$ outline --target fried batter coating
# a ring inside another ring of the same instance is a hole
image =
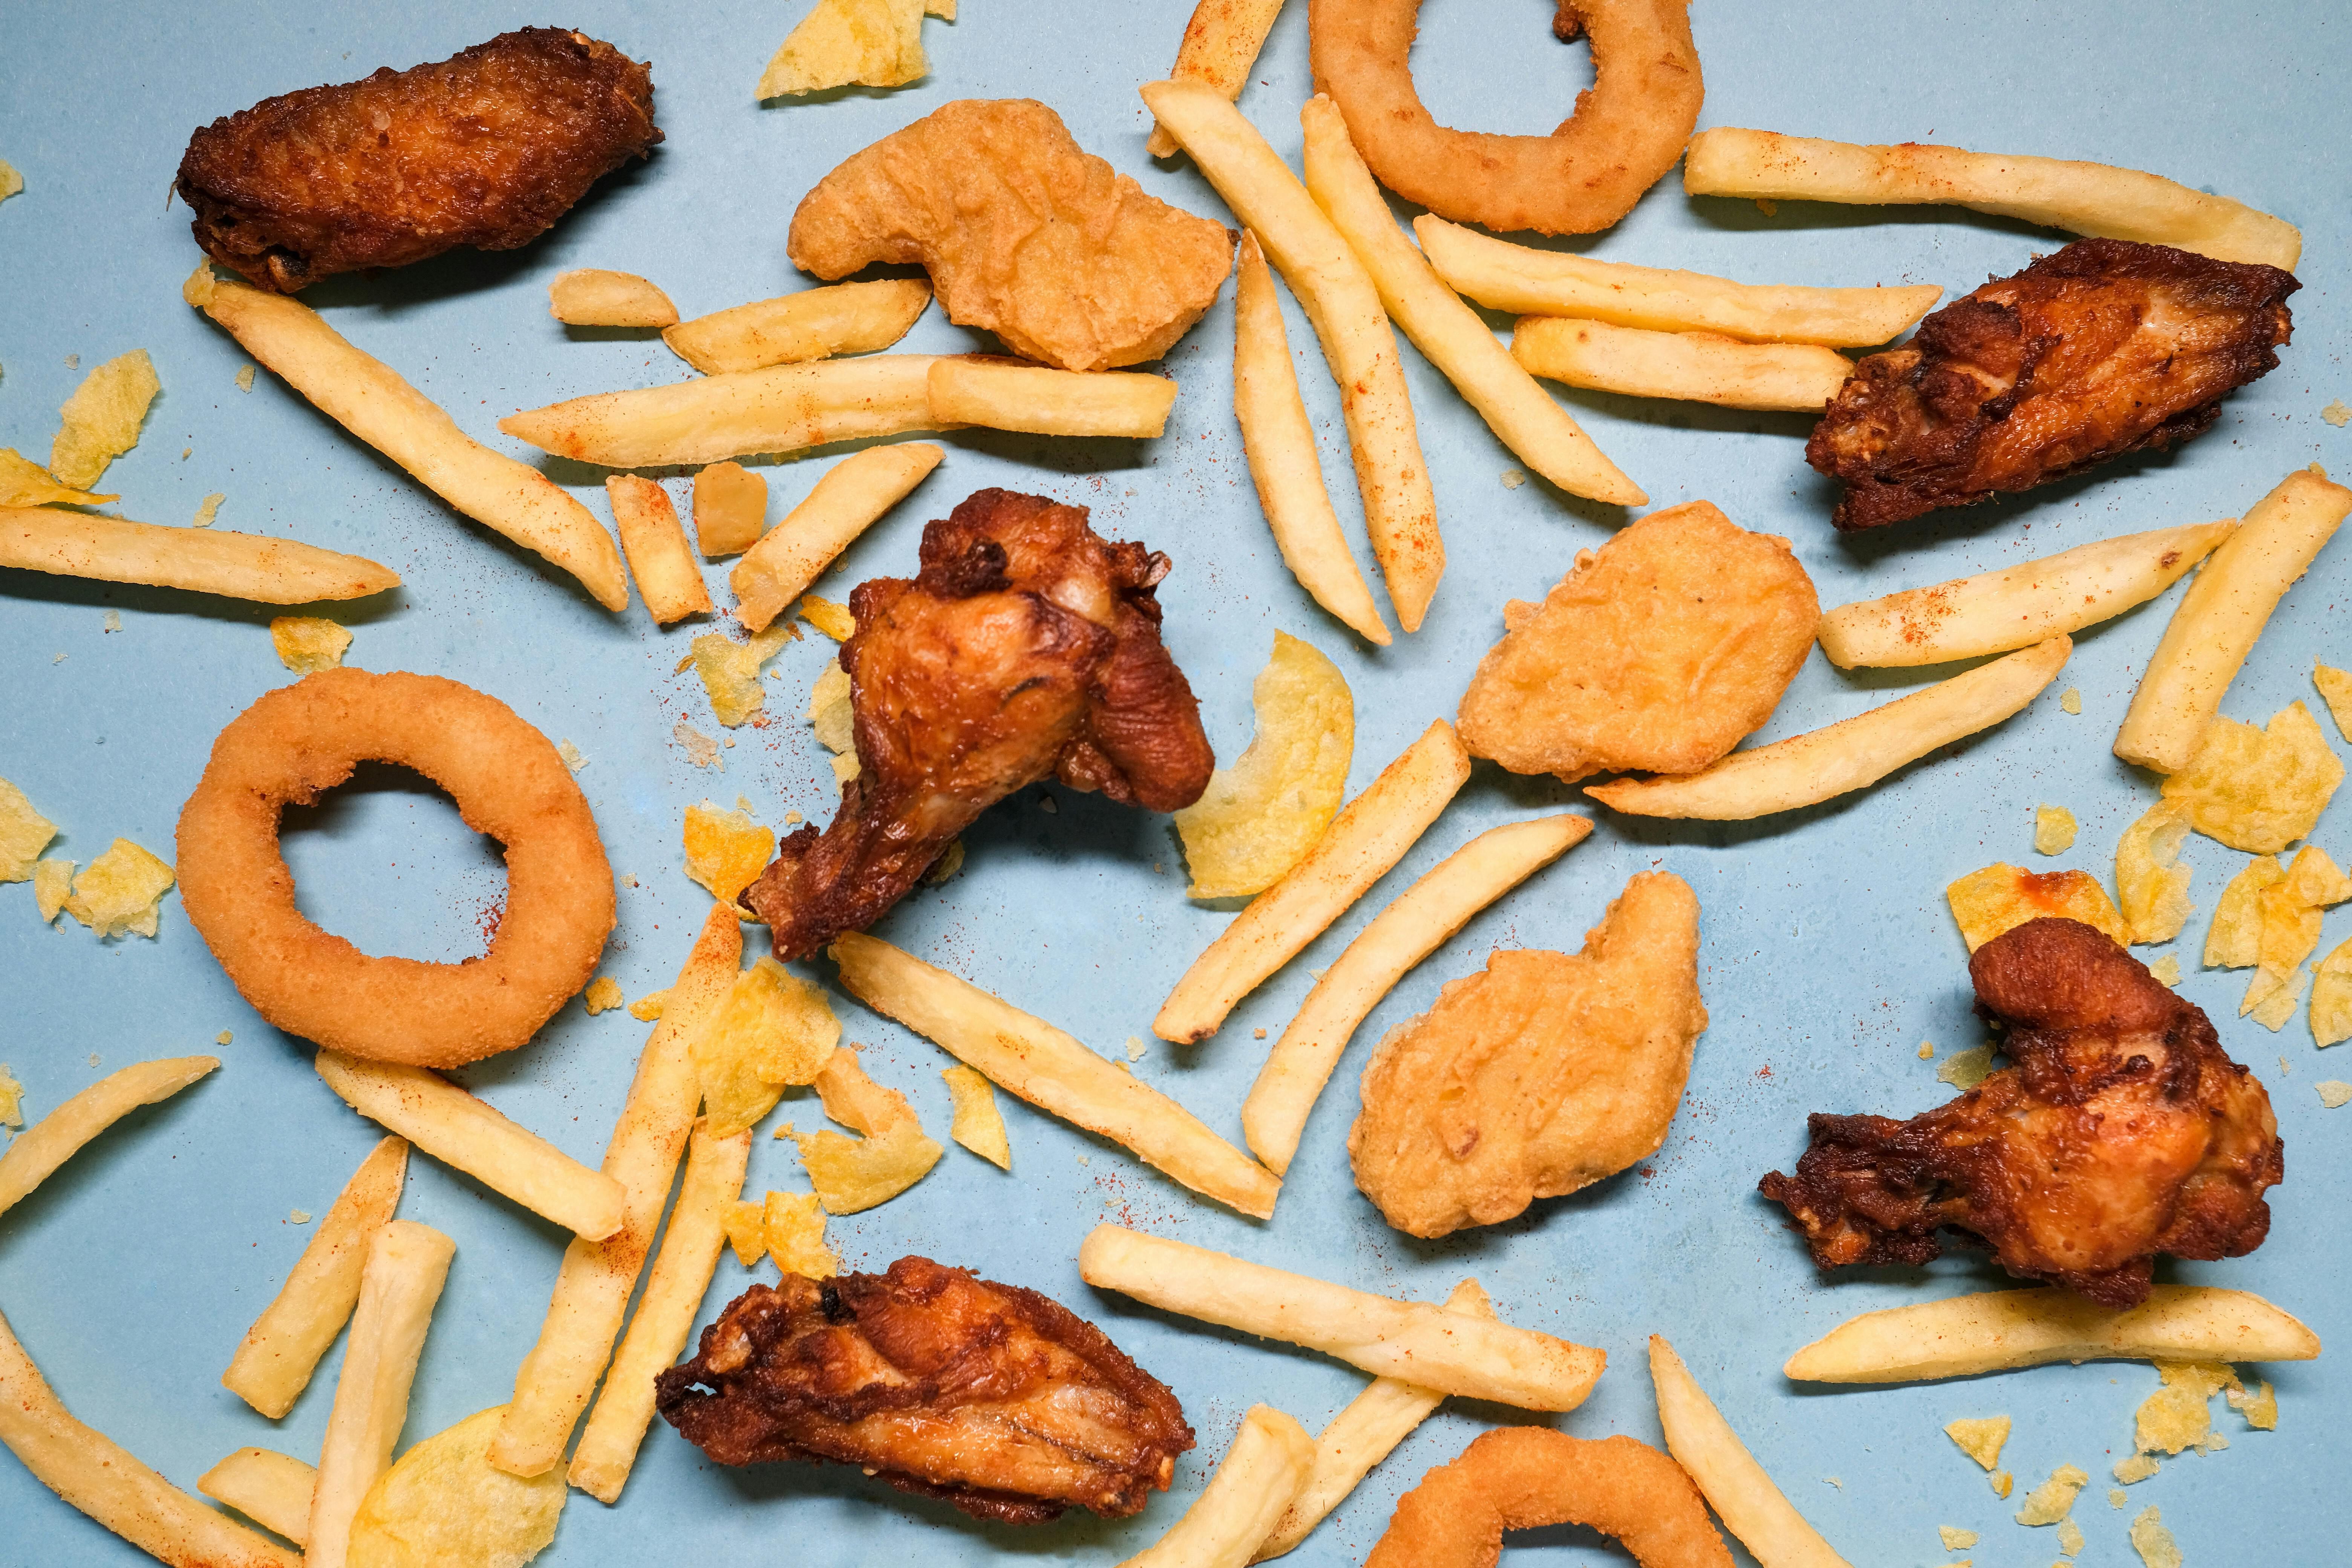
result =
[[[2147,1297],[2155,1254],[2205,1260],[2242,1256],[2263,1244],[2271,1218],[2263,1193],[2283,1178],[2283,1148],[2263,1085],[2224,1053],[2207,1015],[2167,987],[2111,939],[2081,921],[2045,917],[2017,927],[1979,947],[1969,963],[1979,1016],[2004,1031],[1999,1048],[2012,1062],[1954,1101],[1905,1122],[1874,1115],[1812,1115],[1810,1144],[1793,1177],[1772,1172],[1759,1189],[1790,1211],[1820,1266],[1927,1262],[1940,1254],[1939,1226],[1972,1234],[2012,1276],[2056,1282],[2107,1308],[2131,1308]]]
[[[1537,605],[1513,600],[1504,610],[1507,636],[1484,657],[1459,707],[1459,732],[1470,752],[1522,773],[1552,773],[1568,783],[1602,772],[1696,773],[1719,759],[1767,720],[1810,652],[1820,615],[1814,585],[1784,538],[1742,531],[1709,502],[1696,500],[1654,513],[1629,525],[1596,552],[1580,552],[1575,569]]]
[[[1515,1217],[1535,1198],[1567,1194],[1633,1164],[1659,1148],[1685,1088],[1696,1041],[1708,1023],[1697,984],[1698,905],[1689,886],[1670,873],[1635,875],[1575,956],[1543,951],[1496,951],[1484,973],[1447,984],[1433,1009],[1384,1038],[1362,1075],[1360,1112],[1348,1141],[1357,1184],[1395,1228],[1423,1238]]]
[[[207,255],[263,289],[289,294],[336,272],[409,265],[463,245],[490,251],[521,247],[551,226],[601,177],[663,139],[653,120],[650,68],[603,42],[563,28],[530,27],[503,34],[443,61],[270,98],[194,132],[179,168],[176,192],[194,211],[194,235]]]
[[[813,825],[787,836],[746,900],[770,927],[779,958],[805,957],[843,931],[862,930],[909,891],[960,833],[997,800],[1045,776],[1153,811],[1173,811],[1200,798],[1215,763],[1190,687],[1159,637],[1160,612],[1154,591],[1171,563],[1139,542],[1108,542],[1090,529],[1086,510],[992,488],[977,492],[924,531],[917,579],[875,579],[855,588],[849,603],[857,628],[837,656],[849,675],[858,774],[845,788],[840,813],[821,837]]]
[[[1195,1445],[1177,1398],[1092,1325],[1037,1291],[988,1281],[919,1257],[905,1257],[882,1274],[851,1274],[821,1283],[787,1272],[778,1289],[754,1285],[702,1333],[697,1355],[657,1378],[661,1415],[713,1459],[730,1466],[775,1461],[856,1464],[903,1491],[940,1499],[973,1517],[1016,1524],[1045,1523],[1074,1504],[1111,1519],[1131,1515],[1170,1484],[1175,1458]]]
[[[2284,300],[2300,286],[2292,274],[2266,265],[2225,262],[2163,246],[2095,237],[2075,242],[1927,316],[1906,346],[1863,358],[1813,431],[1805,454],[1811,467],[1846,485],[1832,521],[1842,531],[1860,531],[2041,485],[2141,448],[2166,449],[2210,427],[2225,395],[2274,369],[2293,322]]]
[[[787,252],[795,265],[830,281],[877,262],[922,265],[951,321],[992,331],[1016,354],[1072,371],[1101,370],[1154,360],[1165,354],[1213,302],[1231,265],[1234,239],[1222,226],[1161,203],[1103,160],[1082,152],[1054,110],[1032,100],[954,101],[843,162],[803,198],[791,224]]]

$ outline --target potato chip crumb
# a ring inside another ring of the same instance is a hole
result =
[[[950,880],[961,871],[965,862],[965,849],[961,838],[951,841],[922,879],[925,885],[939,886]]]
[[[18,194],[25,188],[23,177],[19,172],[4,160],[0,160],[0,202]]]
[[[123,629],[120,611],[115,609],[108,609],[105,614],[102,628],[103,633],[119,633]]]
[[[664,1015],[668,991],[665,989],[649,994],[628,1005],[627,1010],[632,1017],[643,1022],[658,1021]]]
[[[1517,468],[1507,468],[1502,471],[1500,478],[1505,489],[1515,489],[1522,487],[1527,481],[1528,475],[1522,470]]]
[[[765,693],[760,683],[761,667],[787,642],[791,627],[779,624],[753,636],[746,642],[739,644],[722,633],[708,633],[693,638],[688,657],[703,683],[718,721],[726,728],[740,727],[762,710]]]
[[[2247,968],[2259,963],[2262,919],[2261,894],[2284,881],[2286,874],[2273,855],[2263,855],[2246,864],[2224,888],[2210,927],[2202,958],[2205,967]]]
[[[2152,1504],[2136,1517],[2129,1527],[2128,1539],[2147,1568],[2182,1568],[2184,1559],[2170,1532],[2161,1522],[2159,1508]]]
[[[783,1271],[816,1279],[834,1279],[839,1272],[837,1257],[825,1243],[824,1232],[824,1216],[814,1194],[787,1194],[769,1191],[761,1208],[763,1246]]]
[[[1934,1058],[1936,1047],[1932,1042],[1922,1040],[1916,1053],[1919,1059],[1924,1060],[1930,1060]]]
[[[2221,1363],[2158,1362],[2156,1366],[2163,1384],[2142,1403],[2136,1414],[2136,1447],[2144,1456],[2161,1452],[2171,1457],[2192,1447],[2204,1453],[2228,1446],[2226,1440],[2211,1431],[2210,1403],[2212,1394],[2224,1387],[2240,1385],[2234,1373]]]
[[[289,1222],[297,1225],[308,1224],[313,1217],[310,1212],[297,1207],[289,1210]]]
[[[2314,681],[2336,724],[2340,735],[2352,741],[2352,672],[2315,661]]]
[[[2042,805],[2036,810],[2033,846],[2037,853],[2048,856],[2063,854],[2073,846],[2078,831],[2078,825],[2073,813],[2065,807]]]
[[[2069,687],[2060,697],[2060,705],[2063,710],[2071,715],[2079,715],[2083,710],[2082,699],[2078,689]]]
[[[726,1235],[740,1267],[755,1268],[766,1252],[763,1203],[740,1200],[730,1205],[724,1221]]]
[[[1938,1534],[1945,1551],[1952,1551],[1969,1548],[1977,1543],[1979,1538],[1977,1532],[1963,1528],[1949,1526],[1937,1526]]]
[[[673,727],[672,737],[685,751],[691,764],[699,767],[714,767],[724,773],[723,762],[719,756],[719,748],[715,740],[695,729],[688,721],[681,719]]]
[[[49,469],[60,483],[87,490],[102,476],[110,462],[135,447],[142,422],[161,385],[146,351],[135,350],[107,362],[90,372],[61,408],[61,427],[54,439]]]
[[[2251,1429],[2275,1430],[2277,1424],[2277,1404],[2274,1386],[2265,1379],[2259,1384],[2259,1394],[2251,1394],[2242,1386],[2228,1390],[2224,1395],[2226,1403],[2242,1415]],[[2352,1099],[2352,1086],[2337,1086],[2347,1089],[2347,1099]]]
[[[1776,216],[1779,209],[1778,202],[1770,198],[1759,197],[1754,199],[1754,204],[1759,212],[1768,217]]]
[[[36,862],[32,868],[32,879],[37,910],[43,924],[53,923],[62,910],[70,891],[70,883],[78,862],[66,858],[45,858]]]
[[[2004,931],[2039,917],[2062,916],[2093,925],[2120,944],[2127,940],[2128,932],[2122,917],[2096,879],[2075,868],[2039,874],[2008,864],[1994,864],[1954,881],[1946,889],[1948,900],[1970,953]]]
[[[795,810],[789,810],[784,814],[783,820],[786,826],[796,826],[803,820],[802,815]]]
[[[2080,1526],[2070,1518],[2063,1518],[2057,1523],[2061,1554],[2070,1559],[2080,1553],[2085,1542]]]
[[[2111,1508],[2119,1510],[2126,1506],[2128,1494],[2120,1489],[2109,1489],[2107,1496]]]
[[[21,1129],[24,1125],[22,1109],[25,1086],[14,1077],[11,1068],[7,1064],[0,1063],[0,1123],[11,1128]]]
[[[233,1043],[233,1032],[224,1029],[215,1036],[215,1043],[222,1046],[227,1046]]]
[[[2189,824],[2168,805],[2160,804],[2145,814],[2119,838],[2116,857],[2119,908],[2134,944],[2158,943],[2177,938],[2195,907],[2187,898],[2192,869],[2179,864],[2179,855]]]
[[[213,527],[220,508],[226,499],[224,492],[212,492],[203,498],[194,514],[191,526],[201,529]]]
[[[2352,1036],[2352,940],[2348,940],[2332,951],[2315,971],[2311,989],[2310,1023],[2315,1044],[2323,1049]]]
[[[784,94],[798,95],[850,85],[889,89],[920,79],[929,70],[920,38],[921,0],[819,0],[782,43],[766,67],[754,91],[761,101]]]
[[[2324,406],[2320,416],[2325,422],[2335,427],[2342,427],[2352,421],[2352,406],[2347,406],[2340,398]]]
[[[859,775],[862,768],[859,760],[855,754],[835,755],[830,759],[831,768],[838,784],[844,785]]]
[[[249,393],[254,385],[257,368],[251,363],[246,363],[236,373],[235,383],[240,391]]]
[[[2072,1464],[2063,1464],[2054,1470],[2050,1479],[2030,1493],[2015,1520],[2018,1524],[2029,1526],[2047,1526],[2066,1518],[2079,1492],[2089,1481],[2088,1474]]]
[[[560,741],[557,748],[559,755],[570,772],[576,774],[588,764],[588,759],[569,738]]]
[[[794,1135],[793,1141],[820,1201],[830,1214],[842,1215],[862,1212],[898,1195],[929,1172],[943,1153],[942,1146],[924,1134],[911,1118],[893,1124],[885,1132],[856,1140],[827,1130],[810,1135]]]
[[[119,500],[119,495],[92,493],[58,483],[47,470],[10,448],[0,447],[0,506],[30,507],[52,504],[93,505]]]
[[[2113,1467],[2112,1472],[2116,1479],[2128,1486],[2154,1476],[2160,1469],[2159,1462],[2151,1455],[2140,1452],[2120,1461]]]
[[[2200,737],[2188,765],[2162,781],[2161,793],[2201,834],[2249,853],[2273,853],[2309,833],[2342,780],[2344,771],[2307,708],[2299,700],[2275,714],[2263,731],[2226,718],[2215,717]]]
[[[182,292],[184,301],[197,309],[205,309],[213,302],[216,282],[209,259],[199,261],[195,268],[183,284]]]
[[[1254,1030],[1254,1038],[1262,1039],[1267,1037],[1267,1030],[1262,1026]]]
[[[828,663],[812,689],[805,717],[812,722],[820,743],[835,755],[850,753],[855,744],[851,679],[846,670],[836,661]]]
[[[2168,987],[2178,988],[2181,981],[2181,970],[2178,953],[2168,953],[2148,966],[2151,975]]]
[[[281,616],[271,619],[269,629],[274,648],[284,668],[300,676],[341,666],[343,655],[353,639],[351,631],[328,618],[307,616]]]
[[[2013,1477],[2011,1471],[2000,1470],[1993,1473],[1989,1477],[1989,1484],[1999,1498],[2005,1500],[2010,1497],[2013,1489]]]
[[[813,1083],[834,1053],[841,1031],[820,989],[787,971],[772,957],[764,957],[739,975],[694,1035],[688,1049],[706,1100],[706,1112],[714,1135],[726,1135],[752,1127],[774,1107],[784,1086]]]
[[[41,852],[56,836],[55,825],[34,809],[27,796],[9,781],[0,777],[0,883],[32,879]]]
[[[1131,1035],[1124,1041],[1128,1060],[1132,1061],[1141,1060],[1146,1051],[1146,1045],[1140,1037]]]
[[[1992,1072],[1992,1047],[1986,1045],[1961,1051],[1948,1058],[1937,1069],[1938,1080],[1952,1085],[1964,1092],[1976,1089]]]
[[[598,976],[590,983],[583,993],[583,1001],[587,1013],[593,1016],[624,1006],[624,997],[622,989],[616,981],[608,976]]]
[[[956,1142],[1003,1170],[1010,1170],[1009,1138],[989,1079],[966,1065],[941,1069],[953,1102],[950,1135]]]
[[[2011,1430],[2011,1419],[2007,1414],[1990,1417],[1955,1419],[1943,1428],[1946,1435],[1965,1453],[1988,1472],[1997,1468],[2000,1452]]]
[[[152,939],[157,935],[160,900],[175,883],[172,866],[126,838],[119,838],[75,879],[63,908],[103,940],[131,931]]]
[[[1253,681],[1255,733],[1234,766],[1216,769],[1199,802],[1174,814],[1192,876],[1187,897],[1210,899],[1255,893],[1274,884],[1313,848],[1341,805],[1353,749],[1355,726],[1352,693],[1336,664],[1311,645],[1277,630],[1271,657]]]
[[[2340,1080],[2322,1080],[2314,1085],[2324,1108],[2331,1110],[2340,1108],[2352,1100],[2352,1085]]]
[[[845,641],[856,632],[856,622],[846,606],[809,594],[799,601],[797,615],[837,643]]]

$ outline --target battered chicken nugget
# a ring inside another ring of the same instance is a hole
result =
[[[1633,1164],[1659,1148],[1685,1088],[1696,1041],[1709,1021],[1697,986],[1698,904],[1689,886],[1670,873],[1635,875],[1575,956],[1543,951],[1496,951],[1485,973],[1447,984],[1431,1011],[1390,1034],[1362,1075],[1362,1109],[1348,1142],[1357,1184],[1393,1227],[1423,1238],[1515,1217],[1534,1199],[1570,1193]]]
[[[795,265],[830,281],[877,262],[922,265],[951,321],[992,331],[1015,353],[1061,368],[1089,372],[1150,361],[1165,353],[1213,302],[1231,264],[1234,238],[1222,226],[1162,204],[1103,160],[1083,153],[1054,110],[1031,100],[954,101],[851,157],[821,181],[802,202],[791,225],[787,252]]]
[[[1820,616],[1814,585],[1783,538],[1740,530],[1710,502],[1694,501],[1654,513],[1625,528],[1597,552],[1580,552],[1574,570],[1538,605],[1515,601],[1505,606],[1506,636],[1482,660],[1460,705],[1459,733],[1469,752],[1523,773],[1552,773],[1567,783],[1603,772],[1696,773],[1718,760],[1768,719],[1811,649]]]

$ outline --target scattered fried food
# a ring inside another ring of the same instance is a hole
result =
[[[1821,410],[1832,403],[1855,366],[1832,349],[1811,344],[1756,343],[1706,332],[1658,332],[1591,321],[1523,315],[1515,326],[1510,353],[1526,373],[1577,387],[1633,396],[1704,402],[1734,408],[1791,411]]]
[[[315,1467],[304,1461],[259,1447],[243,1447],[213,1466],[197,1481],[198,1491],[226,1504],[300,1547],[307,1538],[309,1516],[315,1487]]]
[[[2309,710],[2299,700],[2274,714],[2263,731],[2225,717],[2213,718],[2183,766],[2164,779],[2160,790],[2167,804],[2200,833],[2237,849],[2257,854],[2273,854],[2309,834],[2344,777],[2344,770]]]
[[[161,386],[149,354],[142,348],[111,359],[89,373],[62,407],[60,429],[54,438],[49,470],[58,484],[84,492],[99,481],[112,460],[133,448],[144,419]]]
[[[665,329],[663,341],[677,354],[705,374],[746,371],[848,354],[869,353],[896,344],[927,309],[932,298],[931,287],[923,279],[889,279],[832,285],[726,309]]]
[[[730,584],[737,598],[739,617],[749,631],[762,632],[854,541],[907,495],[940,463],[944,448],[928,442],[871,447],[840,460],[819,479],[807,497],[745,552],[730,575]]]
[[[1118,1568],[1241,1568],[1275,1528],[1308,1480],[1316,1453],[1315,1444],[1293,1416],[1261,1403],[1249,1407],[1225,1455],[1192,1506],[1153,1545],[1124,1560]]]
[[[28,508],[53,505],[97,505],[119,500],[119,494],[96,494],[58,482],[47,470],[11,448],[0,447],[0,509]]]
[[[960,1145],[1009,1172],[1011,1160],[1009,1140],[1003,1117],[995,1102],[993,1088],[985,1076],[973,1068],[961,1065],[940,1071],[953,1100],[951,1138]]]
[[[1954,881],[1945,889],[1949,906],[1971,954],[1998,935],[2034,920],[2057,916],[2088,924],[2120,944],[2129,942],[2130,930],[2102,886],[2089,874],[2074,868],[2039,874],[2014,865],[1994,864]]]
[[[353,637],[349,630],[332,620],[310,616],[278,616],[270,620],[269,630],[274,650],[284,667],[300,677],[324,669],[339,668]]]
[[[1662,1429],[1669,1451],[1723,1522],[1759,1561],[1778,1568],[1846,1568],[1845,1563],[1801,1515],[1738,1438],[1666,1340],[1654,1333],[1649,1340],[1650,1366]]]
[[[0,882],[24,881],[32,878],[42,852],[56,836],[56,826],[36,810],[23,791],[5,779],[0,777]]]
[[[2227,1439],[2211,1430],[2210,1402],[2212,1394],[2225,1387],[2242,1391],[2242,1384],[2229,1364],[2207,1362],[2170,1362],[2160,1360],[2156,1363],[2161,1384],[2135,1412],[2135,1444],[2138,1454],[2174,1457],[2192,1447],[2202,1454],[2228,1447]]]
[[[733,905],[773,854],[774,834],[751,818],[748,809],[723,810],[707,799],[684,813],[684,847],[686,873],[723,903]]]
[[[201,1056],[153,1060],[124,1068],[73,1095],[29,1128],[14,1137],[0,1153],[0,1215],[13,1207],[64,1163],[109,1127],[137,1108],[166,1100],[219,1067],[219,1058]]]
[[[1223,92],[1229,100],[1237,100],[1284,0],[1198,0],[1186,26],[1169,78],[1201,84]],[[1177,140],[1156,122],[1147,142],[1147,154],[1155,159],[1171,158],[1181,148]]]
[[[526,1563],[552,1542],[569,1489],[557,1470],[524,1479],[493,1461],[490,1449],[508,1410],[493,1406],[414,1445],[373,1483],[350,1523],[348,1568],[405,1568],[426,1563],[480,1565]]]
[[[758,1207],[760,1241],[782,1271],[819,1280],[834,1278],[839,1273],[837,1256],[824,1243],[824,1212],[818,1194],[788,1194],[771,1190]]]
[[[819,0],[775,51],[754,89],[760,101],[784,95],[799,96],[850,85],[888,89],[920,80],[929,69],[921,42],[922,0]]]
[[[2014,1516],[2016,1523],[2028,1526],[2045,1526],[2058,1523],[2066,1518],[2077,1495],[2089,1481],[2088,1474],[2072,1464],[2063,1464],[2053,1472],[2051,1478],[2029,1494],[2021,1510]]]
[[[158,933],[161,899],[174,885],[173,867],[127,838],[118,838],[75,878],[62,909],[104,940],[132,932],[152,940]]]
[[[707,560],[741,553],[756,543],[763,532],[768,490],[766,479],[734,462],[726,461],[701,468],[695,476],[692,493],[692,510],[698,549]]]
[[[2336,721],[2339,734],[2352,741],[2352,671],[2327,666],[2315,660],[2314,681]]]
[[[695,466],[761,453],[784,453],[817,446],[941,428],[929,402],[928,375],[935,355],[878,354],[720,374],[660,386],[593,394],[500,419],[499,430],[555,455],[612,468]]]
[[[638,475],[609,475],[604,482],[625,554],[651,616],[658,626],[667,626],[688,616],[709,613],[713,606],[685,531],[665,486]]]
[[[2116,882],[2122,918],[2129,931],[2128,945],[2169,942],[2179,935],[2195,907],[2187,898],[2193,869],[2179,863],[2179,852],[2190,825],[2168,803],[2162,803],[2144,814],[2119,839],[2116,854]]]
[[[2135,1517],[2128,1528],[2127,1538],[2147,1568],[2183,1568],[2184,1558],[2170,1531],[2162,1522],[2159,1506],[2150,1505]]]
[[[102,581],[177,588],[269,604],[293,605],[364,597],[400,584],[400,576],[375,562],[292,541],[216,530],[181,529],[48,508],[0,506],[0,566]]]
[[[798,616],[838,644],[845,642],[856,632],[856,621],[846,605],[812,595],[803,595],[798,607]]]
[[[975,426],[1054,436],[1143,439],[1161,436],[1177,392],[1177,383],[1166,377],[1138,373],[1067,371],[998,356],[959,355],[939,357],[929,370],[927,389],[936,419],[950,427]]]
[[[640,329],[670,327],[680,320],[673,303],[660,289],[640,275],[604,269],[583,268],[562,272],[550,285],[551,315],[566,325]]]
[[[730,989],[689,1035],[689,1052],[714,1136],[723,1136],[755,1126],[775,1105],[785,1087],[813,1083],[834,1054],[841,1028],[820,988],[764,957],[732,979]]]
[[[1326,655],[1302,640],[1276,630],[1272,657],[1253,681],[1256,729],[1247,748],[1233,767],[1213,772],[1199,801],[1174,814],[1192,878],[1187,896],[1210,899],[1258,893],[1280,879],[1311,849],[1340,806],[1354,744],[1353,697],[1343,675]]]

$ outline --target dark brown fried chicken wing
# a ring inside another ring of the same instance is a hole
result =
[[[650,70],[607,44],[562,28],[531,27],[506,33],[440,62],[273,97],[195,132],[181,162],[176,190],[196,213],[193,232],[206,254],[259,288],[289,294],[333,273],[408,265],[460,246],[494,250],[521,247],[551,226],[602,176],[663,139],[653,120]]]
[[[1171,1481],[1174,1459],[1195,1444],[1177,1398],[1092,1325],[1038,1292],[981,1279],[919,1257],[907,1257],[880,1275],[853,1274],[821,1283],[787,1272],[778,1289],[754,1285],[702,1333],[698,1355],[658,1378],[658,1407],[666,1419],[711,1458],[729,1466],[782,1460],[856,1464],[902,1490],[941,1499],[972,1516],[1015,1524],[1045,1523],[1074,1504],[1108,1518],[1132,1515]]]
[[[2271,1218],[2263,1193],[2283,1178],[2283,1148],[2264,1087],[2225,1054],[2205,1013],[2172,992],[2108,937],[2081,921],[2043,917],[1987,942],[1969,961],[1979,1015],[2005,1030],[1999,1047],[2013,1063],[1956,1100],[1905,1122],[1871,1115],[1812,1115],[1810,1144],[1793,1177],[1772,1172],[1759,1189],[1790,1211],[1821,1266],[1927,1262],[1940,1254],[1939,1226],[1972,1233],[2012,1276],[2053,1281],[2107,1307],[2132,1307],[2147,1297],[2156,1254],[2206,1260],[2246,1255],[2263,1244]]]
[[[925,528],[917,579],[876,579],[856,587],[849,604],[858,626],[838,655],[850,678],[858,775],[845,788],[840,814],[822,835],[812,826],[791,834],[745,899],[770,928],[778,957],[804,957],[844,931],[863,929],[910,889],[961,830],[1004,795],[1046,776],[1154,811],[1172,811],[1199,799],[1214,764],[1192,690],[1161,641],[1156,588],[1171,563],[1139,542],[1108,542],[1090,529],[1087,510],[1001,489],[984,489]]]
[[[2291,273],[2263,265],[2223,262],[2167,247],[2110,239],[2082,239],[1927,316],[1907,345],[1862,359],[1811,435],[1807,462],[1847,487],[1832,520],[1840,530],[1856,531],[2033,487],[2141,448],[2163,449],[2200,434],[2215,421],[2222,396],[2274,369],[2293,322],[2284,300],[2300,286]]]

